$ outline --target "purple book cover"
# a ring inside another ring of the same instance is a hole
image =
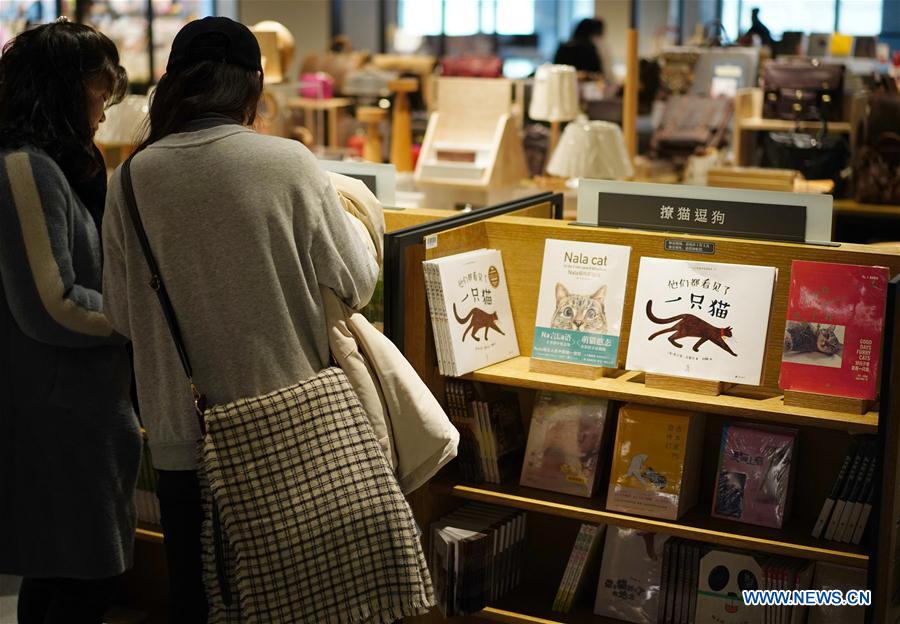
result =
[[[780,428],[727,425],[723,430],[722,439],[712,511],[712,516],[781,529],[785,518],[797,430]]]

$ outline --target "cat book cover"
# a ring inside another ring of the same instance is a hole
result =
[[[673,520],[677,519],[696,502],[703,432],[705,420],[702,414],[628,404],[620,408],[612,462],[607,504],[609,510]]]
[[[784,338],[780,385],[783,389],[871,400],[876,400],[889,269],[880,267],[801,261],[794,261],[792,265],[790,290]]]
[[[654,624],[657,620],[658,607],[661,591],[662,559],[668,536],[641,531],[630,528],[610,526],[607,531],[594,609],[594,614],[636,624]]]
[[[627,246],[548,239],[545,244],[532,354],[534,358],[593,366],[618,368],[618,351],[630,250]]]
[[[777,272],[773,267],[676,260],[645,257],[641,259],[627,354],[627,369],[654,373],[723,382],[758,385],[761,379],[772,294]]]
[[[520,478],[521,485],[587,497],[594,495],[600,452],[602,448],[607,418],[608,400],[591,397],[542,391],[537,396],[532,415],[525,457]]]
[[[519,355],[519,351],[502,258],[499,250],[484,249],[425,262],[438,268],[440,293],[446,312],[445,320],[453,370],[449,372],[455,377]]]
[[[742,597],[742,590],[766,589],[765,578],[759,560],[751,555],[726,550],[714,549],[704,554],[700,560],[695,622],[726,624],[764,624],[765,608],[744,605]]]
[[[712,516],[768,527],[781,528],[788,513],[789,492],[795,464],[794,456],[797,431],[793,429],[745,425],[727,425],[723,428],[713,501]]]

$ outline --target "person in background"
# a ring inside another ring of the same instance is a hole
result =
[[[603,75],[612,69],[604,65],[603,40],[605,25],[601,19],[585,18],[578,23],[570,40],[560,45],[554,57],[554,63],[574,66],[581,76],[585,78],[596,78]]]
[[[763,24],[759,18],[759,8],[754,7],[751,11],[751,26],[745,34],[745,37],[752,39],[753,35],[758,36],[762,45],[768,46],[771,48],[774,44],[774,40],[768,28]]]
[[[188,349],[195,378],[213,406],[264,394],[310,378],[328,366],[330,357],[320,286],[329,287],[352,307],[368,302],[377,281],[378,265],[350,228],[340,198],[312,154],[298,142],[259,134],[251,130],[263,85],[260,51],[255,37],[245,26],[223,17],[210,17],[187,24],[175,37],[166,68],[149,107],[149,132],[132,160],[131,175],[138,209]],[[172,595],[172,623],[199,624],[207,620],[208,607],[202,579],[201,534],[203,503],[198,477],[199,426],[193,400],[155,292],[148,287],[150,273],[128,211],[119,168],[112,178],[103,229],[105,307],[114,327],[133,340],[138,398],[159,478],[158,489]]]
[[[84,25],[60,21],[23,32],[6,46],[0,59],[0,371],[0,559],[0,573],[23,576],[18,601],[19,624],[100,624],[115,589],[117,577],[131,566],[135,521],[133,496],[141,451],[141,433],[130,402],[131,368],[125,338],[115,332],[103,313],[99,224],[104,204],[106,169],[92,142],[106,106],[123,98],[128,84],[114,44],[106,36]]]

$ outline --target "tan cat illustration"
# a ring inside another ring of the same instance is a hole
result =
[[[605,334],[607,330],[607,322],[605,312],[605,297],[607,289],[606,285],[601,286],[590,296],[572,293],[561,283],[556,284],[556,304],[551,323],[552,328]]]
[[[469,324],[463,335],[462,340],[464,343],[467,334],[471,331],[471,337],[476,341],[480,341],[476,334],[479,330],[484,329],[483,339],[487,339],[488,335],[488,331],[492,329],[503,335],[506,335],[497,325],[498,316],[497,312],[489,313],[475,307],[462,319],[459,315],[454,301],[453,306],[454,315],[458,323],[462,325]]]

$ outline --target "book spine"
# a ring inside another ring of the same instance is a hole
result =
[[[839,496],[854,456],[856,451],[856,444],[854,444],[848,452],[843,461],[842,465],[834,482],[830,493],[824,502],[822,508],[812,531],[812,536],[817,539],[820,538],[833,509],[836,501]]]
[[[877,458],[875,454],[875,450],[873,447],[873,454],[858,494],[855,497],[848,519],[841,536],[840,541],[847,543],[851,542],[857,525],[861,516],[863,509],[866,505],[871,490],[873,485],[874,476],[877,468]]]
[[[593,525],[589,525],[588,537],[584,546],[583,556],[578,563],[574,580],[568,599],[564,607],[565,614],[570,612],[574,603],[578,598],[585,581],[585,577],[599,549],[599,544],[605,534],[605,527]]]
[[[435,282],[435,272],[436,268],[433,263],[427,261],[423,263],[423,270],[425,281],[426,298],[427,298],[432,325],[432,329],[439,371],[441,375],[445,375],[444,364],[444,349],[438,312],[437,289]]]
[[[825,539],[831,540],[834,536],[840,516],[843,512],[860,468],[864,454],[863,444],[860,448],[854,458],[849,472],[842,488],[841,493],[836,501],[832,514],[825,533]]]
[[[579,551],[588,525],[582,524],[580,527],[569,556],[567,564],[560,582],[553,606],[553,610],[559,612],[563,612],[563,606],[569,581],[575,567]]]
[[[838,519],[838,523],[832,538],[837,541],[841,541],[852,514],[861,495],[866,475],[870,467],[874,461],[874,448],[871,444],[867,446],[865,455],[858,471],[841,515]]]

